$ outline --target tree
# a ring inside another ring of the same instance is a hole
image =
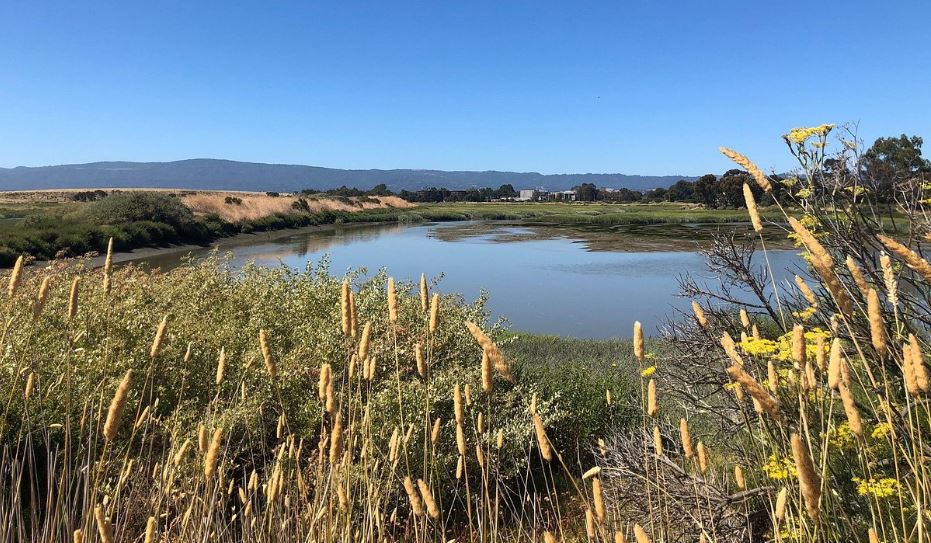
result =
[[[495,197],[500,198],[510,198],[517,197],[519,193],[517,192],[511,184],[502,184],[499,188],[495,193]]]
[[[718,204],[718,196],[719,190],[717,177],[712,174],[706,174],[696,181],[694,187],[694,196],[696,201],[710,208],[716,208]]]
[[[595,201],[598,193],[596,185],[592,183],[582,183],[582,184],[573,188],[577,194],[577,199],[580,201]]]
[[[924,141],[921,137],[902,134],[898,137],[878,138],[871,147],[864,153],[861,163],[866,179],[871,181],[878,197],[884,200],[892,199],[898,185],[903,182],[927,173],[931,172],[931,163],[922,157],[921,147]]]

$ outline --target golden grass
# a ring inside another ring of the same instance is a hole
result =
[[[215,214],[229,222],[250,221],[276,214],[287,214],[296,212],[292,205],[298,201],[298,196],[283,195],[275,197],[257,193],[229,192],[200,192],[182,196],[183,203],[198,215]],[[359,205],[351,205],[333,198],[323,197],[307,200],[310,212],[337,211],[355,212],[361,210],[390,207],[404,209],[414,205],[396,196],[373,197],[377,202],[360,201],[350,197]],[[241,204],[230,204],[225,202],[227,197],[237,198],[241,200]]]

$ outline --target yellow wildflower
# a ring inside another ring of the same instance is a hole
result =
[[[865,479],[856,477],[851,480],[857,485],[857,491],[860,495],[873,497],[880,499],[892,497],[897,495],[901,489],[901,484],[895,478]]]
[[[656,371],[656,367],[657,366],[653,365],[644,369],[641,373],[642,377],[648,377],[652,375]]]
[[[782,480],[791,477],[797,477],[798,473],[793,459],[788,457],[780,459],[774,454],[769,457],[768,462],[762,466],[762,470],[768,478],[775,480]]]

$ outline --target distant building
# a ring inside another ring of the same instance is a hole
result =
[[[538,193],[538,191],[534,189],[521,189],[518,196],[517,201],[531,201],[535,199]]]

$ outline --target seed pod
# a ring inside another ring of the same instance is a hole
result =
[[[805,502],[806,508],[810,516],[817,521],[820,515],[819,505],[821,494],[821,481],[819,476],[815,470],[806,446],[802,441],[798,434],[794,433],[791,436],[791,441],[792,449],[798,473],[801,492]]]
[[[539,415],[534,414],[533,417],[533,422],[536,436],[540,452],[543,459],[548,462],[552,460],[552,451],[542,420]]]
[[[682,444],[684,454],[686,458],[692,458],[693,454],[692,442],[691,439],[688,424],[685,418],[680,418],[680,433]]]
[[[125,407],[126,399],[130,385],[133,372],[130,368],[126,373],[114,394],[109,407],[103,430],[103,436],[108,441],[112,441],[116,435],[121,417]]]
[[[786,505],[788,492],[788,488],[782,488],[778,494],[775,507],[775,518],[779,521],[783,520],[785,515]]]
[[[387,298],[389,317],[389,321],[393,323],[397,322],[398,318],[396,288],[394,277],[389,277],[387,284]]]
[[[753,227],[756,232],[761,234],[763,232],[763,228],[757,208],[755,199],[750,187],[747,183],[743,183],[743,193],[746,205],[751,221]]]
[[[702,328],[707,328],[708,324],[707,319],[704,312],[701,307],[696,301],[692,301],[691,304],[693,311],[697,321]]]
[[[644,343],[641,322],[635,321],[633,329],[633,348],[634,354],[638,361],[642,362],[644,359]]]

